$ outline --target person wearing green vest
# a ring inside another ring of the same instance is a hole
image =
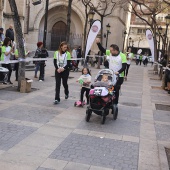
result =
[[[116,95],[116,99],[114,100],[114,104],[116,104],[117,106],[119,99],[119,93],[122,83],[123,85],[124,77],[124,70],[125,72],[127,62],[126,55],[121,52],[120,52],[119,48],[116,44],[112,44],[110,47],[110,50],[107,50],[105,49],[101,46],[100,41],[99,39],[96,39],[96,44],[97,42],[98,47],[100,50],[101,51],[107,55],[107,59],[109,60],[109,69],[113,70],[116,75],[119,75],[119,78],[116,84],[115,89],[116,94],[114,95]]]
[[[139,61],[140,65],[141,65],[143,58],[142,54],[140,54],[139,59]]]
[[[19,67],[19,63],[15,63],[14,68],[16,80],[14,81],[18,81],[18,73]],[[18,49],[16,49],[14,55],[15,53],[15,60],[18,60],[18,56],[19,58],[18,54],[19,56]],[[29,53],[29,50],[27,53],[25,49],[25,56],[27,57]]]
[[[71,56],[70,52],[67,51],[69,51],[68,46],[66,42],[62,42],[59,47],[59,50],[54,53],[54,62],[55,72],[56,88],[55,99],[54,104],[58,104],[60,101],[60,94],[61,78],[65,91],[64,89],[65,95],[65,99],[68,99],[69,95],[68,83],[69,71]]]
[[[4,41],[1,49],[1,61],[3,61],[6,63],[1,65],[3,66],[1,67],[7,68],[9,70],[8,77],[8,81],[6,81],[10,84],[13,84],[10,79],[11,77],[12,72],[12,68],[10,62],[11,53],[13,52],[13,46],[11,49],[11,39],[7,37]]]

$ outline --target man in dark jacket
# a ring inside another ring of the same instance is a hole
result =
[[[6,37],[10,38],[13,43],[14,39],[14,35],[13,26],[11,25],[10,24],[9,29],[6,30]]]
[[[80,59],[82,57],[82,53],[81,46],[79,46],[77,50],[77,58]],[[77,60],[77,65],[78,67],[79,63],[80,60]]]

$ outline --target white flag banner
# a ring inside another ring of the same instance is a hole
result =
[[[91,27],[87,38],[86,46],[85,59],[88,54],[92,46],[92,45],[96,38],[98,33],[99,33],[99,32],[101,28],[101,21],[98,20],[94,21],[94,22]]]
[[[152,62],[154,62],[154,47],[155,49],[154,44],[154,38],[152,33],[150,29],[147,29],[146,32],[146,38],[148,42],[152,55]]]

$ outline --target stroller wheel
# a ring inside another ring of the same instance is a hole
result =
[[[91,113],[92,114],[90,110],[88,109],[90,108],[87,108],[86,113],[86,122],[90,122],[89,121],[91,117]]]
[[[102,114],[101,124],[104,124],[106,119],[105,111],[103,109]]]
[[[113,105],[112,112],[113,116],[113,120],[116,120],[118,115],[118,109],[117,105]]]
[[[76,101],[74,104],[74,107],[76,107]]]

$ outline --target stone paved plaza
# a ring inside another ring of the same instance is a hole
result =
[[[80,87],[76,81],[82,72],[71,72],[69,82],[70,96],[68,100],[64,100],[63,87],[61,90],[61,96],[62,102],[58,105],[53,105],[55,90],[54,69],[53,67],[52,60],[47,62],[45,82],[39,82],[34,79],[32,86],[33,92],[26,94],[22,94],[15,91],[15,87],[0,85],[0,170],[169,170],[168,163],[165,151],[165,147],[170,148],[170,111],[156,109],[155,104],[169,105],[170,97],[166,92],[160,89],[161,83],[153,73],[153,69],[150,65],[147,67],[137,66],[133,63],[130,68],[128,79],[122,86],[119,106],[119,113],[117,121],[113,121],[111,114],[107,116],[105,125],[100,125],[100,116],[93,114],[88,124],[85,120],[85,113],[86,107],[82,108],[78,108],[74,107],[74,102],[79,99]],[[31,71],[26,73],[26,77],[33,78],[35,72]],[[98,70],[94,68],[90,68],[94,78]],[[11,79],[14,80],[14,72]],[[15,81],[14,86],[17,85]]]

